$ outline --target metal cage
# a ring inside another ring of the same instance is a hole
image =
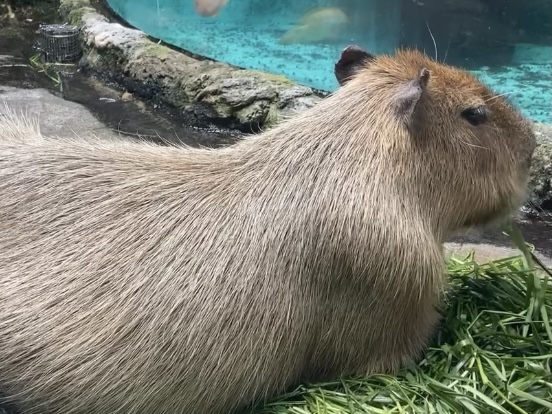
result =
[[[64,24],[41,24],[39,30],[39,46],[44,62],[53,63],[74,63],[81,57],[82,49],[79,40],[79,29],[75,27]]]

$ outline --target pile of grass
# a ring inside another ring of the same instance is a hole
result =
[[[444,320],[437,336],[422,362],[415,366],[405,368],[399,376],[373,376],[361,379],[349,379],[324,384],[306,385],[254,412],[258,414],[339,414],[440,413],[454,414],[465,413],[482,414],[499,413],[542,414],[552,412],[552,334],[550,323],[552,312],[552,285],[549,271],[532,270],[526,256],[512,257],[479,266],[470,255],[464,259],[453,258],[447,263],[451,282],[446,305],[443,310]]]

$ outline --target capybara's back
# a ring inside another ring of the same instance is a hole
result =
[[[263,206],[256,204],[253,194],[232,192],[235,185],[223,167],[216,167],[217,154],[122,141],[114,142],[81,141],[60,139],[0,145],[0,384],[9,395],[23,393],[22,408],[36,408],[36,413],[215,413],[268,388],[281,388],[289,378],[299,376],[299,364],[310,347],[302,326],[309,323],[300,302],[309,301],[308,294],[292,285],[292,274],[282,277],[267,245],[275,242],[264,231],[275,218],[276,211],[261,213]]]
[[[465,72],[439,64],[417,52],[403,51],[394,56],[375,57],[353,46],[344,50],[334,70],[342,87],[313,108],[264,133],[220,150],[163,147],[131,140],[103,141],[88,137],[69,139],[42,137],[32,125],[0,116],[0,390],[26,414],[174,414],[224,414],[273,396],[303,381],[317,381],[347,375],[396,372],[403,363],[421,356],[439,317],[436,311],[444,281],[441,242],[457,228],[488,222],[513,210],[522,200],[535,141],[527,122],[503,100]]]

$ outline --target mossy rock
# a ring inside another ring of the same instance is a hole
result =
[[[547,210],[552,208],[552,144],[544,143],[538,146],[533,157],[531,171],[531,176],[529,184],[530,191],[530,199],[533,204],[540,208],[547,209]]]
[[[160,59],[164,59],[168,57],[171,53],[175,53],[173,50],[166,46],[151,42],[148,42],[144,44],[142,52],[143,54],[156,57]]]
[[[285,76],[284,75],[272,74],[271,73],[254,70],[249,70],[250,73],[256,75],[261,79],[268,81],[279,83],[283,85],[292,86],[296,85],[296,83]]]
[[[56,3],[56,0],[10,0],[9,2],[12,6],[16,7],[31,6],[39,4],[47,3],[51,3],[52,4]]]
[[[85,55],[81,62],[88,69],[106,79],[120,83],[131,92],[146,99],[159,99],[163,103],[197,114],[198,123],[227,125],[230,119],[233,128],[250,131],[252,124],[262,128],[274,125],[281,117],[282,113],[311,106],[319,100],[311,89],[299,86],[287,77],[256,70],[241,69],[225,63],[196,59],[148,39],[143,32],[126,28],[111,23],[93,8],[89,0],[61,0],[60,13],[72,24],[82,28],[82,39]]]
[[[60,0],[60,3],[58,11],[61,16],[69,20],[69,23],[75,25],[80,26],[81,22],[80,20],[84,14],[91,12],[95,12],[94,7],[93,9],[89,0]]]

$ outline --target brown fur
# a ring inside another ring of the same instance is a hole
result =
[[[483,223],[512,211],[522,200],[535,139],[525,119],[467,73],[435,62],[413,50],[376,58],[345,50],[335,71],[343,86],[321,103],[269,131],[220,150],[164,147],[122,140],[114,142],[41,137],[35,127],[0,118],[0,387],[28,413],[54,414],[165,413],[224,414],[253,401],[275,395],[300,382],[336,378],[341,375],[396,372],[404,362],[420,356],[438,320],[437,306],[444,283],[442,242],[454,229]],[[490,111],[488,123],[474,127],[461,117],[461,111],[471,105],[486,105]]]

